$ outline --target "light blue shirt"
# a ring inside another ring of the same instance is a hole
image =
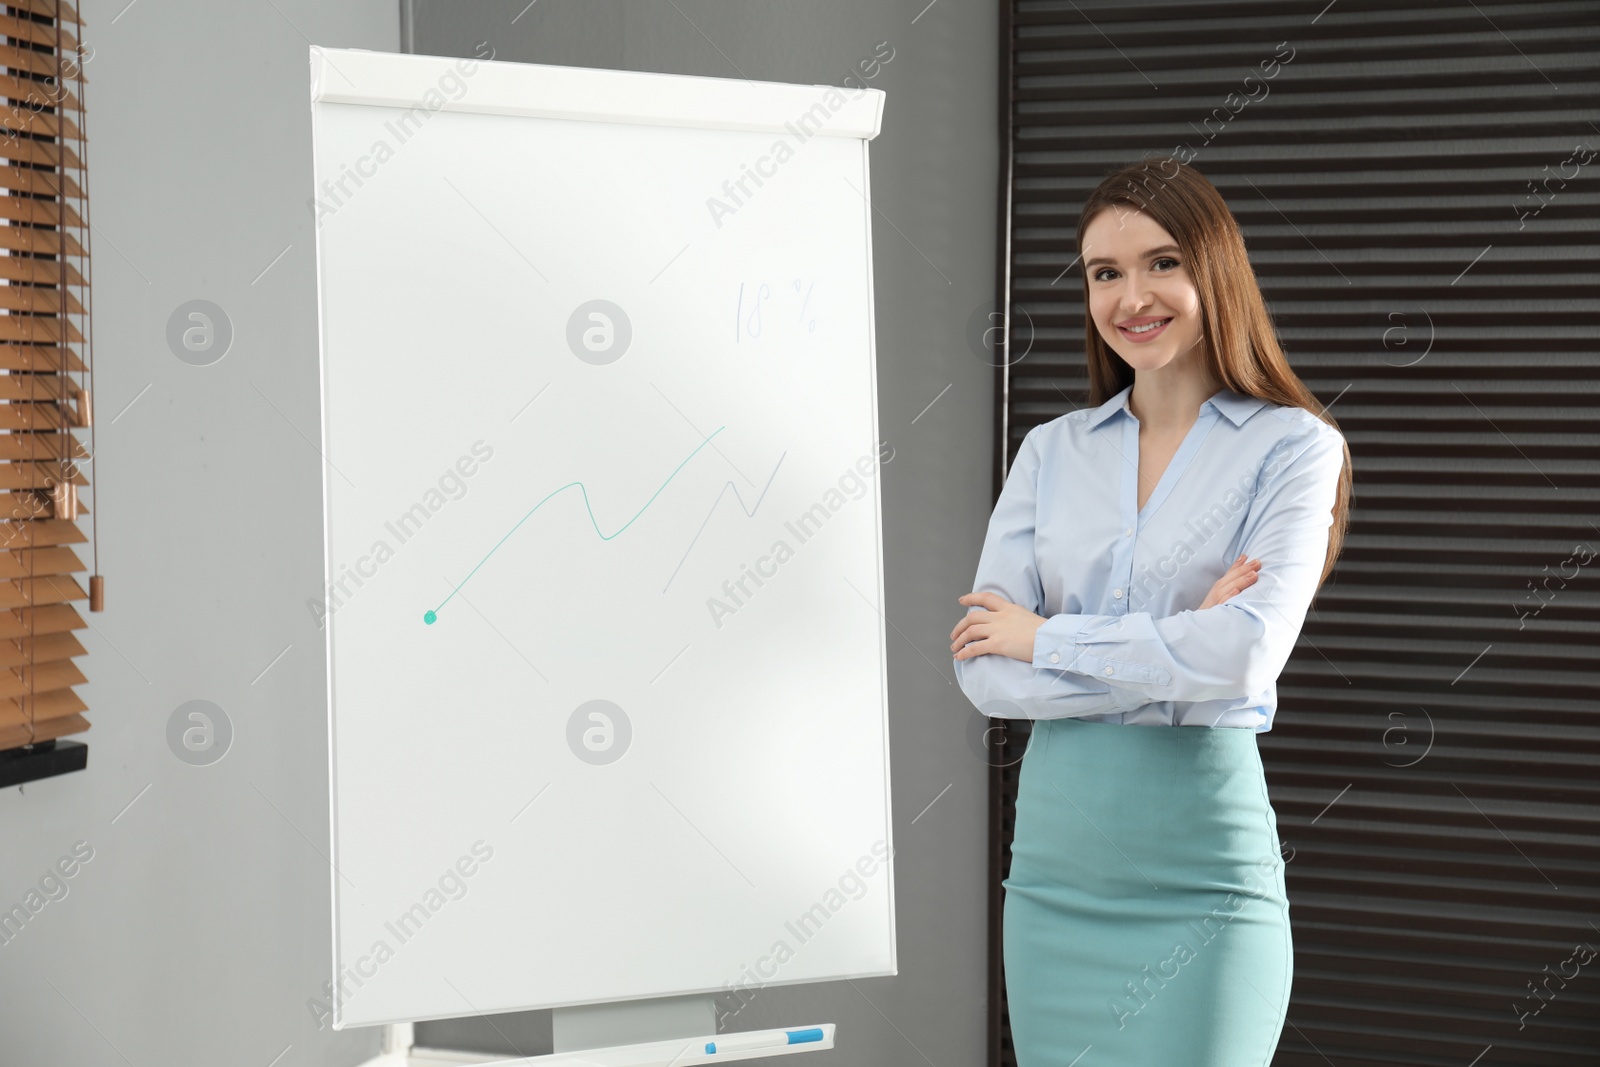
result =
[[[1277,405],[1224,388],[1205,402],[1141,512],[1136,503],[1140,424],[1127,405],[1131,384],[1097,408],[1077,411],[1031,429],[1022,443],[990,520],[972,591],[990,591],[1043,617],[1030,663],[995,653],[953,662],[958,683],[970,701],[987,716],[1024,719],[1074,718],[1132,725],[1272,728],[1278,678],[1296,643],[1324,564],[1344,450],[1343,436],[1305,409]],[[1239,553],[1262,560],[1257,582],[1218,605],[1196,610]]]

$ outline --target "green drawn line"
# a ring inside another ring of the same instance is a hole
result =
[[[553,491],[532,508],[490,551],[436,608],[425,612],[422,619],[429,626],[436,621],[438,611],[442,609],[511,535],[524,522],[546,502],[558,493],[573,486],[578,486],[582,493],[586,509],[597,534],[604,540],[610,540],[626,529],[642,514],[684,466],[726,426],[719,428],[710,435],[681,462],[631,519],[611,535],[605,535],[600,530],[588,501],[587,490],[581,482],[572,482]]]

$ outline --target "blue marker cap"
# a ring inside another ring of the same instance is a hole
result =
[[[789,1045],[821,1041],[825,1035],[822,1028],[809,1028],[798,1030],[784,1032],[785,1043]],[[717,1043],[713,1041],[705,1044],[705,1054],[712,1055],[718,1052]],[[768,1047],[765,1043],[769,1041],[775,1041],[775,1038],[765,1038],[761,1047]],[[752,1048],[757,1046],[746,1046]]]

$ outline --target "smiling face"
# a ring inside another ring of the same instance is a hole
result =
[[[1088,280],[1088,310],[1103,341],[1134,370],[1150,370],[1203,359],[1202,306],[1184,257],[1172,235],[1143,212],[1119,205],[1101,211],[1085,228],[1083,249]]]

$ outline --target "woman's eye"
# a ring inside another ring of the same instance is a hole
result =
[[[1169,256],[1164,256],[1152,261],[1152,266],[1159,268],[1164,263],[1172,265],[1161,272],[1166,272],[1181,265],[1177,260]],[[1092,277],[1094,281],[1107,281],[1106,273],[1115,273],[1114,268],[1104,267],[1096,271]]]

